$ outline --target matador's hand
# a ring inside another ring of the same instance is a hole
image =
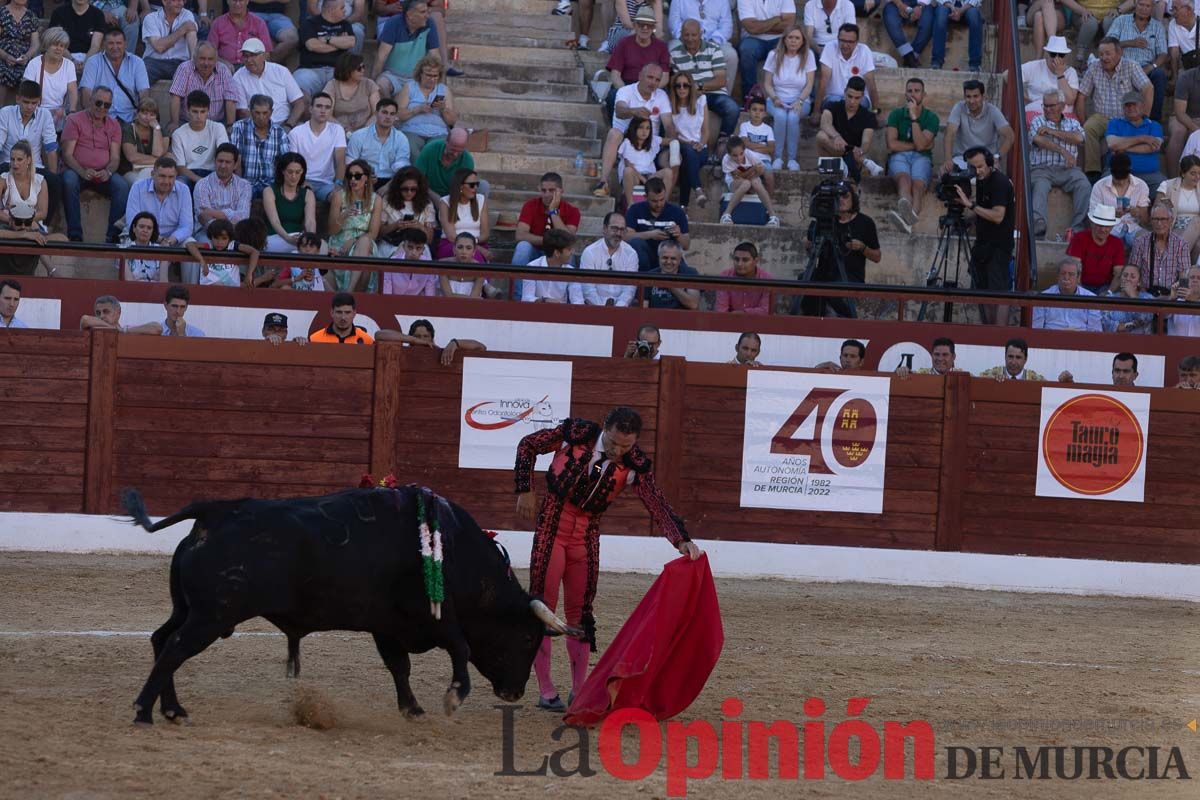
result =
[[[517,515],[520,520],[533,523],[536,519],[537,507],[537,496],[535,490],[531,490],[517,495]]]
[[[679,552],[683,555],[687,556],[690,560],[695,561],[703,552],[693,541],[687,541],[681,543],[678,547]]]

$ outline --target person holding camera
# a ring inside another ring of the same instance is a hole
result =
[[[874,263],[881,262],[881,251],[876,225],[872,218],[860,212],[859,196],[853,186],[843,183],[838,187],[836,215],[833,225],[832,247],[823,247],[812,276],[812,281],[865,283],[865,267],[867,259]],[[823,316],[826,308],[841,317],[856,318],[856,304],[852,298],[804,296],[798,301],[799,313],[808,316]],[[814,218],[809,227],[806,248],[812,248],[816,239],[816,233],[821,221]]]
[[[625,358],[655,360],[660,358],[659,350],[662,342],[660,330],[654,324],[645,324],[637,329],[636,339],[628,342],[624,355]]]
[[[1009,268],[1013,253],[1014,206],[1014,190],[1010,180],[996,169],[993,153],[987,147],[972,147],[963,154],[965,160],[976,176],[975,200],[969,199],[960,184],[955,184],[955,192],[967,215],[975,219],[976,238],[972,251],[970,268],[975,289],[992,291],[1009,291],[1011,287]],[[985,324],[1007,325],[1009,307],[981,304],[980,313]]]

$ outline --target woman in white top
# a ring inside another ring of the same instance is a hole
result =
[[[652,122],[647,118],[641,119],[633,118],[618,149],[618,178],[622,185],[627,206],[632,205],[634,189],[650,177],[657,176],[663,179],[667,187],[667,195],[670,196],[672,182],[672,170],[668,168],[659,169],[655,163],[663,142],[660,137],[652,133]]]
[[[679,181],[680,205],[688,206],[691,191],[695,189],[695,196],[698,207],[703,208],[707,202],[700,173],[701,167],[708,162],[708,152],[706,144],[709,139],[709,126],[706,97],[697,88],[691,74],[678,72],[670,78],[670,92],[672,117],[675,127],[682,159],[683,173]]]
[[[145,257],[126,258],[124,279],[128,281],[153,282],[168,282],[169,262]],[[142,247],[158,247],[159,230],[156,218],[151,212],[144,211],[136,214],[129,226],[132,237],[131,246]]]
[[[1021,71],[1026,101],[1025,106],[1027,121],[1032,121],[1032,117],[1043,112],[1043,94],[1053,91],[1060,91],[1065,98],[1064,115],[1074,118],[1074,106],[1079,84],[1078,75],[1074,67],[1068,65],[1070,49],[1064,37],[1055,36],[1044,46],[1044,58],[1022,64]]]
[[[772,115],[775,144],[773,169],[783,169],[786,151],[787,169],[795,171],[800,168],[796,158],[800,134],[800,123],[811,111],[816,61],[800,26],[795,26],[781,38],[776,48],[768,54],[764,66],[764,87],[767,98],[767,110]]]
[[[1157,189],[1157,200],[1166,200],[1171,203],[1175,214],[1172,230],[1187,242],[1194,262],[1200,254],[1200,157],[1189,155],[1182,158],[1180,164],[1180,176],[1164,182]]]
[[[479,192],[480,179],[475,171],[464,168],[456,171],[452,179],[448,195],[441,198],[443,204],[439,209],[442,238],[437,245],[437,258],[446,258],[454,254],[454,243],[459,233],[471,233],[475,238],[475,262],[485,263],[489,254],[484,246],[490,234],[489,215],[486,196]]]
[[[42,87],[41,106],[52,113],[57,130],[62,129],[66,115],[77,107],[77,83],[75,66],[67,57],[69,35],[60,27],[51,27],[41,37],[42,54],[31,60],[24,70],[23,78],[37,83]]]
[[[45,189],[45,179],[33,168],[32,149],[27,141],[21,140],[13,145],[10,158],[10,171],[0,176],[3,185],[0,206],[0,222],[14,229],[31,229],[46,233],[44,222],[47,216],[48,193]]]
[[[485,279],[481,276],[472,274],[462,275],[453,275],[441,274],[439,280],[442,296],[466,297],[478,299],[482,298]],[[475,251],[476,247],[474,236],[466,231],[457,235],[454,241],[454,255],[439,260],[443,262],[460,263],[476,263]]]

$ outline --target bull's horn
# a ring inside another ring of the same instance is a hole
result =
[[[545,624],[549,628],[561,634],[566,633],[568,628],[565,622],[558,618],[541,600],[534,598],[530,604],[531,609],[537,618]]]

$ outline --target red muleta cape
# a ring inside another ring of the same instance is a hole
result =
[[[621,708],[638,707],[662,721],[683,712],[700,694],[719,657],[724,639],[719,605],[706,553],[694,562],[684,557],[669,562],[595,666],[564,717],[567,724],[589,726],[599,724],[609,713]]]

